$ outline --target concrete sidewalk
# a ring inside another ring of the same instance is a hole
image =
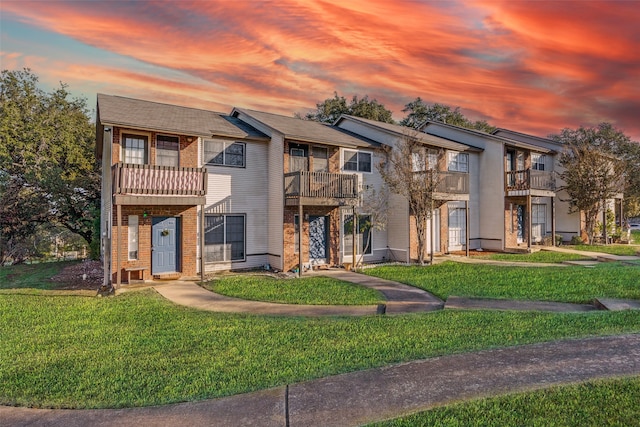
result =
[[[584,251],[561,247],[543,246],[540,250],[547,251],[557,252],[564,253],[569,253],[583,255],[595,259],[599,261],[610,262],[640,261],[640,256],[630,256],[616,255],[610,254],[594,251]]]
[[[640,375],[640,334],[569,340],[446,356],[324,378],[303,383],[224,398],[154,407],[106,410],[58,410],[0,407],[0,426],[26,426],[77,427],[90,425],[98,427],[125,426],[280,426],[355,426],[396,417],[460,401],[583,381],[600,378]]]

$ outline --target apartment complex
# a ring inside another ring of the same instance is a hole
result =
[[[404,139],[413,138],[429,152],[429,164],[441,178],[434,196],[434,210],[429,221],[428,253],[446,253],[471,249],[512,250],[543,242],[548,235],[561,234],[566,241],[581,233],[580,214],[568,214],[568,206],[557,193],[557,155],[563,148],[553,141],[502,129],[490,134],[427,121],[417,132],[399,126],[345,115],[331,125],[236,107],[229,114],[103,94],[98,94],[96,154],[102,163],[102,243],[105,266],[105,281],[115,284],[169,277],[197,277],[213,271],[267,267],[287,271],[354,262],[353,253],[365,262],[394,261],[408,262],[418,258],[415,225],[406,199],[391,193],[384,227],[370,227],[372,212],[367,212],[363,199],[370,191],[380,193],[385,185],[378,168],[384,167],[389,152]]]

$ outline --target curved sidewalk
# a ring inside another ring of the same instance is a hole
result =
[[[379,306],[313,305],[284,304],[245,300],[221,295],[205,289],[191,282],[175,282],[164,285],[155,285],[154,289],[164,297],[176,304],[214,312],[239,313],[247,313],[265,315],[304,316],[351,316],[372,315],[384,313],[393,314],[439,310],[444,307],[444,302],[426,291],[407,285],[343,270],[324,270],[320,272],[310,274],[325,276],[354,283],[377,290],[382,293],[387,301],[384,308]]]
[[[640,375],[640,334],[561,341],[446,356],[334,376],[292,385],[224,398],[154,407],[104,410],[58,410],[0,407],[0,426],[22,426],[78,427],[90,425],[98,427],[187,425],[192,426],[327,426],[353,426],[392,418],[456,402],[508,393],[531,390],[601,378]]]

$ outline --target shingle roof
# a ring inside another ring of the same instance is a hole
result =
[[[209,137],[214,135],[236,138],[252,138],[265,139],[266,135],[235,118],[222,113],[123,97],[103,94],[98,94],[98,122],[102,125],[112,125],[148,129],[188,135]]]
[[[381,144],[330,125],[323,124],[318,122],[304,120],[293,117],[289,117],[271,113],[239,108],[233,108],[232,115],[236,115],[243,114],[261,123],[270,129],[283,135],[285,139],[307,142],[350,147],[364,147],[369,148],[382,146]]]
[[[406,135],[416,139],[424,144],[448,149],[458,151],[473,151],[477,152],[484,151],[480,148],[476,147],[467,144],[455,142],[441,137],[414,130],[408,127],[348,115],[341,115],[335,123],[336,125],[343,120],[350,120],[361,123],[367,126],[377,128],[398,137],[402,137]]]

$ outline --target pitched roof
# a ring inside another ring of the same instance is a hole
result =
[[[304,142],[359,148],[376,148],[381,146],[381,144],[361,136],[357,135],[334,126],[306,120],[271,113],[239,108],[234,108],[231,115],[235,117],[241,115],[245,115],[259,122],[271,130],[281,134],[286,139]]]
[[[247,139],[267,139],[265,135],[248,125],[223,113],[154,102],[104,94],[98,94],[97,105],[97,120],[100,125],[106,125],[138,128],[204,137],[219,136]]]
[[[371,128],[375,128],[397,137],[403,137],[406,135],[416,139],[425,145],[429,145],[457,151],[473,151],[478,152],[483,151],[483,149],[466,144],[453,141],[440,137],[415,130],[411,128],[394,124],[348,115],[342,114],[333,125],[337,126],[341,121],[348,120],[361,123]]]
[[[429,127],[427,126],[440,126],[468,134],[478,136],[500,143],[537,152],[554,154],[555,152],[553,149],[539,145],[535,145],[506,137],[492,134],[476,130],[453,125],[448,124],[436,121],[429,121],[429,120],[421,125],[422,130]]]

